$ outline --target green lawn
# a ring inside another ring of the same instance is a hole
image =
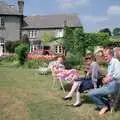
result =
[[[0,70],[0,120],[119,120],[120,118],[120,112],[112,113],[112,114],[108,112],[105,116],[101,117],[102,116],[98,116],[98,114],[94,109],[94,105],[90,104],[85,104],[78,108],[73,108],[65,105],[70,104],[74,101],[69,102],[65,102],[60,98],[65,95],[64,94],[58,87],[54,88],[51,88],[52,81],[51,76],[41,76],[37,74],[36,70],[32,70],[19,68],[19,69],[15,68],[11,68],[1,67]]]

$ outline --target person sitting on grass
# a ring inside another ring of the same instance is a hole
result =
[[[76,102],[71,106],[77,107],[81,105],[80,94],[79,90],[83,90],[82,91],[95,88],[97,87],[97,81],[99,77],[100,72],[100,68],[96,61],[95,60],[94,56],[93,55],[89,53],[90,54],[87,54],[85,58],[87,70],[86,72],[86,76],[84,77],[80,77],[80,78],[75,80],[73,83],[72,87],[70,91],[63,99],[64,100],[71,100],[74,92],[76,91]],[[84,83],[84,88],[83,86]]]
[[[89,100],[91,100],[95,105],[96,103],[97,109],[101,110],[99,111],[99,115],[102,115],[103,114],[110,109],[110,105],[108,100],[103,98],[107,95],[111,95],[117,92],[117,81],[119,81],[120,79],[120,61],[119,63],[118,59],[114,58],[113,55],[113,51],[110,49],[108,49],[104,51],[104,56],[105,60],[108,64],[108,71],[107,75],[103,78],[103,86],[101,88],[97,88],[88,92],[88,96]]]

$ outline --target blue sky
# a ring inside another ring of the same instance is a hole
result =
[[[120,27],[120,0],[23,0],[25,1],[24,12],[25,15],[40,15],[64,13],[76,13],[79,15],[81,22],[82,23],[84,27],[86,32],[96,32],[103,28],[109,27],[108,28],[112,29],[111,30],[116,27]],[[9,4],[14,4],[18,1],[16,0],[5,0],[9,2]]]

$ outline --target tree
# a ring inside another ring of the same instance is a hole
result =
[[[120,35],[120,28],[117,27],[113,29],[113,35],[116,36]]]
[[[109,35],[108,34],[102,33],[97,33],[97,42],[96,40],[97,44],[97,45],[106,46],[109,42],[110,44]]]
[[[109,38],[108,34],[103,33],[99,32],[101,33],[85,33],[83,27],[76,28],[74,29],[67,27],[65,27],[64,31],[64,35],[63,44],[65,48],[66,52],[68,51],[74,54],[74,53],[79,52],[79,54],[82,54],[80,55],[85,56],[86,52],[88,49],[89,48],[91,47],[93,52],[95,46],[104,45],[108,44],[110,41],[109,42]]]
[[[86,50],[86,46],[87,48],[86,44],[86,40],[87,40],[84,32],[83,27],[78,27],[80,28],[76,28],[73,33],[74,38],[73,36],[74,40],[74,44],[73,42],[74,47],[73,48],[75,52],[79,51],[79,55],[80,54],[83,56],[85,56]]]
[[[82,61],[82,59],[85,55],[87,51],[87,50],[91,50],[92,52],[94,51],[94,47],[96,46],[107,45],[105,44],[109,43],[109,38],[108,34],[104,33],[85,33],[83,27],[76,28],[74,29],[69,27],[65,27],[64,32],[63,45],[65,48],[66,52],[68,52],[72,54],[71,57],[72,55],[72,60],[74,59],[75,61],[79,61],[80,64]]]
[[[112,36],[111,32],[109,28],[105,28],[101,30],[98,32],[102,32],[108,34],[110,36]]]
[[[69,27],[65,26],[64,31],[63,44],[64,48],[65,46],[65,51],[68,52],[68,51],[71,52],[73,51],[74,43],[73,37],[73,33],[74,29]]]
[[[53,34],[50,32],[45,32],[41,38],[39,39],[43,41],[41,42],[51,42],[54,38]]]

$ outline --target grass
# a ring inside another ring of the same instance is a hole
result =
[[[73,108],[65,105],[70,104],[74,101],[69,102],[65,102],[60,99],[64,96],[63,90],[62,92],[59,88],[60,87],[52,88],[51,87],[52,81],[51,76],[40,76],[37,72],[36,70],[30,69],[4,67],[0,67],[0,120],[97,120],[119,120],[120,116],[120,112],[112,113],[112,114],[108,112],[105,116],[100,117],[96,111],[94,111],[94,105],[90,104],[85,104],[78,108]]]

